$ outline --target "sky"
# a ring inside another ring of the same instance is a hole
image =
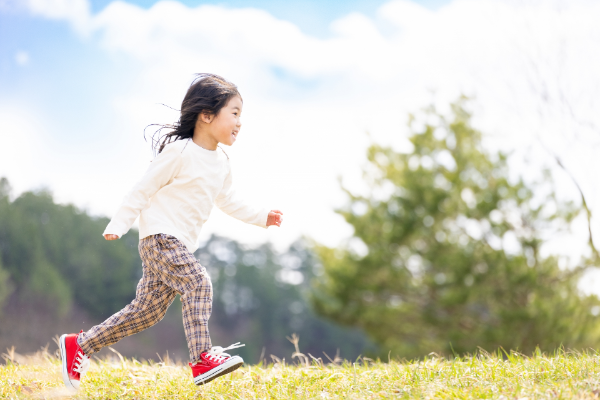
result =
[[[420,109],[433,103],[443,111],[463,93],[471,97],[476,126],[484,132],[486,148],[510,152],[514,174],[535,180],[544,166],[553,169],[561,197],[578,200],[577,189],[552,158],[557,155],[583,189],[594,211],[600,209],[600,186],[597,181],[600,116],[598,108],[600,57],[600,2],[580,0],[471,0],[225,1],[0,0],[0,175],[9,178],[15,193],[47,187],[60,203],[73,203],[95,215],[111,216],[153,157],[149,142],[144,140],[144,128],[152,123],[173,123],[185,91],[198,71],[218,73],[237,84],[244,98],[243,127],[237,143],[227,150],[232,160],[236,184],[250,201],[284,211],[284,226],[262,230],[231,219],[216,209],[203,230],[203,238],[215,232],[250,245],[269,241],[282,248],[303,235],[330,246],[345,242],[353,231],[334,210],[346,201],[338,181],[360,193],[366,146],[373,141],[408,152],[408,113],[421,117]],[[556,238],[552,248],[572,255],[584,251],[586,221],[579,219],[570,235]],[[600,221],[594,217],[592,229],[600,237]]]

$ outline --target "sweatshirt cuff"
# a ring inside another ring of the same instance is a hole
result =
[[[120,239],[125,233],[127,233],[122,231],[124,230],[116,228],[112,222],[110,223],[109,223],[102,235],[110,234],[117,235]]]
[[[259,217],[258,221],[262,221],[260,223],[256,224],[256,225],[266,229],[267,227],[267,221],[270,210],[265,209],[259,215]]]

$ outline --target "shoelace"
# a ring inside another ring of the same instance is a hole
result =
[[[216,361],[221,361],[225,359],[225,358],[232,357],[228,354],[223,352],[226,350],[233,349],[245,346],[245,344],[240,344],[240,342],[238,342],[236,343],[225,348],[224,348],[220,346],[216,346],[212,347],[210,351],[207,352],[207,357],[208,357]]]
[[[82,376],[86,373],[89,368],[90,364],[90,360],[89,357],[79,350],[78,352],[73,363],[73,371],[77,372]]]

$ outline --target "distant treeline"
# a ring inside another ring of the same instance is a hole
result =
[[[15,311],[10,308],[14,303],[28,310],[27,319],[37,319],[36,314],[67,320],[73,309],[82,310],[94,321],[100,322],[129,303],[135,296],[135,289],[143,271],[137,248],[138,232],[133,230],[117,241],[106,242],[101,235],[109,219],[91,216],[72,205],[58,205],[48,191],[26,192],[11,201],[9,181],[2,177],[0,181],[0,314],[0,322]],[[295,348],[286,338],[295,333],[299,335],[301,350],[323,358],[323,350],[333,357],[339,348],[343,357],[352,358],[375,349],[360,331],[340,327],[315,315],[308,302],[311,280],[322,273],[322,267],[301,240],[293,244],[286,253],[278,254],[268,244],[247,250],[234,241],[214,236],[196,252],[196,256],[210,273],[214,288],[213,314],[209,323],[214,345],[225,345],[239,341],[247,345],[237,353],[256,363],[262,355],[269,360],[270,354],[289,358]],[[180,344],[184,341],[180,318],[181,302],[175,300],[164,323],[176,325]],[[150,354],[166,352],[159,344],[144,352]],[[0,323],[0,338],[9,327]],[[49,332],[46,342],[50,342],[53,335],[61,332]]]

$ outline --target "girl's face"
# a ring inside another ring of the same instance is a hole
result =
[[[215,140],[219,143],[230,146],[235,142],[241,128],[241,120],[240,120],[243,104],[242,99],[238,96],[234,96],[229,101],[226,106],[222,108],[209,125],[209,130]]]

